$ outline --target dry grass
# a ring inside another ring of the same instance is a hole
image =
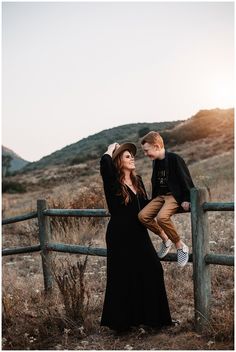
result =
[[[59,268],[54,265],[52,266],[53,270],[54,278],[58,286],[63,302],[65,310],[66,316],[68,319],[81,325],[85,322],[87,316],[89,311],[90,293],[88,289],[88,286],[85,282],[85,273],[88,257],[87,255],[84,260],[79,259],[76,264],[72,264],[67,258],[66,261],[61,262]]]
[[[211,266],[212,290],[210,322],[204,334],[199,334],[194,331],[194,309],[193,298],[192,265],[188,264],[182,271],[173,263],[164,262],[165,279],[172,317],[181,321],[179,326],[161,330],[160,332],[148,331],[142,328],[131,331],[128,335],[117,336],[107,329],[99,326],[104,295],[106,275],[106,259],[101,257],[89,257],[84,265],[84,257],[78,255],[52,254],[55,275],[59,286],[55,284],[51,295],[45,296],[43,290],[43,281],[40,254],[34,254],[3,257],[3,349],[8,350],[44,349],[97,350],[127,350],[131,349],[142,350],[158,349],[163,350],[230,350],[234,348],[233,339],[234,305],[233,298],[234,267]],[[101,186],[101,180],[92,176],[79,187],[74,182],[51,188],[29,192],[24,195],[4,195],[3,200],[5,217],[17,215],[35,210],[36,199],[46,198],[51,208],[105,208],[105,202]],[[233,201],[233,181],[232,152],[228,152],[221,157],[217,156],[208,160],[191,165],[191,171],[198,186],[208,185],[213,201]],[[55,218],[52,222],[52,239],[57,242],[73,243],[105,247],[104,235],[108,219],[95,219]],[[234,254],[233,216],[232,212],[209,212],[210,249],[213,253]],[[3,247],[30,245],[37,243],[38,230],[36,220],[30,220],[25,222],[4,226]],[[191,246],[191,230],[189,214],[175,215],[174,221],[184,240]],[[148,185],[151,164],[147,161],[144,168],[139,160],[136,167],[143,171],[144,181]],[[150,234],[156,249],[160,242],[158,237]],[[68,283],[65,278],[66,274],[70,278]]]

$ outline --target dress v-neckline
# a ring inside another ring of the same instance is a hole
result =
[[[129,187],[131,186],[129,186],[126,184],[125,184],[131,192],[135,195],[137,195],[137,191],[136,193]]]

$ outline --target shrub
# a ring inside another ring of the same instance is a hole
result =
[[[140,138],[144,136],[148,133],[149,133],[150,130],[149,127],[144,127],[138,130],[138,137]]]
[[[24,193],[26,192],[26,188],[25,185],[22,184],[17,182],[12,181],[8,181],[4,180],[2,182],[2,192],[5,193]]]
[[[60,291],[64,306],[66,317],[70,320],[80,325],[84,323],[89,307],[89,301],[90,295],[85,283],[85,273],[88,257],[87,255],[84,261],[78,260],[76,265],[74,265],[67,260],[66,261],[66,266],[62,263],[58,274],[53,268],[54,277]]]
[[[69,163],[69,165],[74,165],[82,163],[87,160],[87,156],[85,155],[78,155],[76,156],[72,159],[71,160]]]

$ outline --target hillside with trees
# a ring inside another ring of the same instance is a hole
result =
[[[85,162],[88,160],[92,160],[96,159],[106,150],[106,146],[114,141],[119,141],[119,143],[129,140],[137,143],[140,137],[141,137],[150,130],[155,130],[162,131],[173,128],[182,121],[174,121],[170,122],[144,123],[128,124],[104,130],[65,147],[43,158],[36,162],[29,163],[22,171],[26,171],[36,169],[40,169],[55,165],[65,164],[66,165],[71,165]]]
[[[22,168],[29,163],[29,162],[23,159],[13,151],[10,149],[4,146],[2,146],[2,174],[3,176],[7,176],[9,174]]]

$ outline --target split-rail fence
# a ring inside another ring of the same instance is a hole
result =
[[[210,270],[209,265],[221,265],[234,266],[234,256],[220,254],[210,253],[209,246],[208,211],[234,211],[234,203],[212,203],[208,202],[208,194],[206,189],[201,189],[193,188],[191,191],[191,213],[192,245],[192,252],[189,257],[189,262],[193,263],[193,279],[194,297],[195,319],[196,331],[202,331],[208,322],[210,314],[211,284]],[[38,218],[39,232],[39,244],[34,246],[15,248],[7,248],[2,250],[2,256],[40,251],[41,254],[44,283],[44,287],[46,293],[52,289],[53,277],[51,270],[50,255],[52,251],[90,255],[101,256],[106,256],[106,248],[87,247],[78,245],[73,245],[51,242],[50,221],[49,217],[59,216],[86,217],[108,217],[111,215],[104,209],[48,209],[46,200],[37,200],[37,211],[27,214],[5,219],[1,222],[4,225],[34,218]],[[169,253],[163,260],[172,262],[177,260],[176,254]]]

